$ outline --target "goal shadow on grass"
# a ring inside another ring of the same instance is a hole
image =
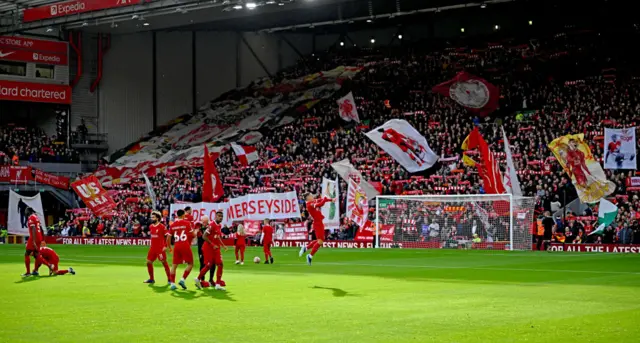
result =
[[[312,289],[329,290],[332,291],[332,295],[335,297],[341,297],[354,296],[358,296],[360,295],[350,293],[342,289],[338,288],[324,287],[318,286],[309,287]]]

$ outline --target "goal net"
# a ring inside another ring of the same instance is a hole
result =
[[[431,248],[516,250],[530,250],[532,245],[531,228],[535,202],[534,198],[514,197],[508,193],[500,195],[456,195],[376,196],[376,247]]]

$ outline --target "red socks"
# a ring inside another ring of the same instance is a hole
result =
[[[68,273],[70,271],[66,270],[60,270],[55,273],[58,275],[64,275]]]
[[[219,283],[221,281],[223,272],[223,265],[221,264],[217,266],[216,273],[216,283]]]
[[[30,269],[30,256],[26,255],[24,259],[25,263],[26,270],[26,274],[30,274],[31,270]]]
[[[168,281],[170,278],[170,268],[167,262],[166,261],[162,261],[163,265]]]
[[[182,278],[186,280],[186,279],[189,275],[191,271],[191,270],[188,269],[184,271],[183,276]]]
[[[209,263],[204,266],[203,267],[200,271],[198,277],[199,280],[203,280],[206,273],[210,270],[211,266]]]
[[[239,260],[239,248],[236,248],[235,251],[235,256],[236,260]]]
[[[316,252],[317,252],[320,247],[320,245],[316,242],[314,241],[315,244],[314,244],[310,254],[312,256],[314,256]]]
[[[154,277],[154,269],[152,264],[151,263],[147,263],[147,267],[150,280],[155,280]]]
[[[175,273],[171,273],[170,275],[170,279],[168,280],[172,283],[175,283]]]
[[[243,262],[244,262],[244,255],[245,249],[243,246],[240,250],[240,261]]]

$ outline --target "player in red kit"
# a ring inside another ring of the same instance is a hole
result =
[[[25,210],[25,214],[28,218],[27,222],[27,226],[29,231],[29,236],[24,257],[26,272],[22,277],[26,277],[32,275],[37,276],[38,274],[37,270],[34,270],[33,274],[31,273],[30,266],[30,256],[33,256],[36,260],[36,264],[39,257],[39,249],[40,245],[43,240],[42,230],[41,228],[39,219],[34,209],[28,206]]]
[[[223,212],[217,212],[214,221],[210,224],[208,229],[204,232],[203,237],[205,242],[203,246],[203,256],[205,264],[201,270],[199,275],[195,280],[196,287],[200,289],[202,288],[202,284],[201,280],[210,269],[212,265],[216,264],[216,279],[215,290],[225,290],[226,283],[222,280],[223,268],[223,262],[221,252],[221,248],[225,246],[222,241],[222,228]]]
[[[44,240],[41,244],[39,253],[40,258],[37,259],[34,271],[35,273],[43,263],[45,265],[50,269],[49,276],[58,275],[64,275],[68,273],[74,275],[76,274],[73,268],[70,267],[68,270],[59,270],[59,257],[56,252],[52,249],[46,246]]]
[[[171,248],[171,238],[173,237],[175,245],[173,251],[173,262],[170,274],[170,282],[172,291],[176,289],[175,281],[177,265],[187,263],[187,267],[184,272],[179,284],[183,289],[187,289],[185,282],[193,267],[193,254],[191,248],[191,243],[195,237],[195,233],[192,226],[192,222],[185,220],[185,210],[178,210],[177,213],[178,218],[175,222],[171,224],[169,234],[166,239],[167,246]]]
[[[236,259],[235,264],[244,265],[244,255],[246,248],[246,235],[243,224],[238,224],[236,232],[235,249],[235,255]]]
[[[162,263],[169,283],[171,283],[171,274],[169,266],[166,259],[166,252],[167,248],[166,241],[166,236],[169,234],[165,226],[161,223],[162,217],[159,211],[154,211],[151,215],[152,224],[148,226],[151,238],[151,245],[147,257],[147,267],[150,278],[143,283],[151,284],[155,283],[153,263],[156,259]]]
[[[265,219],[263,223],[262,230],[261,241],[263,245],[263,249],[265,257],[265,264],[273,264],[274,260],[271,251],[271,247],[273,244],[273,235],[274,231],[273,227],[269,225],[269,220]]]
[[[302,247],[298,256],[302,256],[307,250],[311,249],[311,253],[306,256],[308,266],[310,265],[315,254],[322,245],[325,238],[325,228],[323,222],[324,217],[321,211],[322,206],[327,203],[332,201],[332,199],[325,197],[319,199],[315,199],[313,193],[306,196],[306,208],[310,216],[313,220],[312,227],[316,236],[316,240],[311,242],[307,245]]]

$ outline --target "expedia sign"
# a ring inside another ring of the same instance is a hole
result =
[[[30,22],[54,18],[107,9],[134,5],[150,1],[148,0],[76,0],[74,1],[68,1],[26,9],[23,12],[23,22]]]

